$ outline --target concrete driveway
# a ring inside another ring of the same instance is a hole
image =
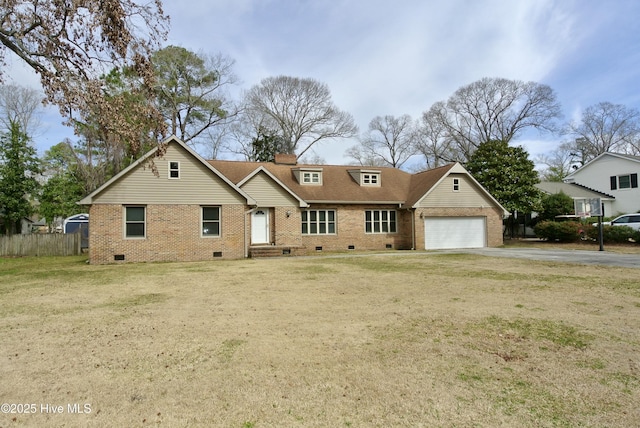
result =
[[[640,254],[622,254],[603,251],[592,251],[545,249],[530,248],[480,248],[476,249],[463,249],[441,250],[441,252],[474,254],[494,257],[517,258],[582,264],[593,265],[615,266],[631,268],[640,268]]]

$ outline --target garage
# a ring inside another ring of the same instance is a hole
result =
[[[424,220],[425,240],[425,249],[432,249],[478,248],[486,246],[486,222],[485,217],[454,217],[450,218],[427,218]]]

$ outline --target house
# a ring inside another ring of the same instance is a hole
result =
[[[578,184],[589,189],[612,196],[614,199],[611,203],[609,211],[606,206],[604,215],[609,217],[621,214],[640,212],[640,189],[638,185],[638,175],[640,171],[640,157],[607,152],[598,156],[566,177],[564,181],[568,183]]]
[[[24,235],[30,234],[36,232],[41,228],[46,225],[43,219],[37,219],[37,216],[33,215],[35,216],[21,218],[19,224],[20,229],[14,232]],[[0,235],[6,233],[6,228],[3,220],[0,218]]]
[[[318,251],[395,249],[425,249],[498,246],[502,244],[502,219],[509,213],[458,163],[415,174],[392,168],[297,164],[295,155],[277,155],[275,162],[206,161],[175,136],[165,141],[166,151],[162,157],[156,157],[154,149],[79,202],[89,207],[90,263],[208,260],[218,258],[232,259],[270,254],[305,254]]]
[[[585,201],[600,199],[605,212],[612,212],[615,198],[611,195],[590,189],[575,183],[555,182],[541,182],[536,185],[538,189],[547,194],[552,194],[563,193],[570,197],[574,200],[574,206],[576,210],[575,214],[584,217],[591,217],[591,205],[585,203]]]

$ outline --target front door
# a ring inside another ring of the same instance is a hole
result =
[[[268,209],[257,209],[252,213],[251,222],[251,243],[255,245],[256,244],[269,244],[269,213]]]

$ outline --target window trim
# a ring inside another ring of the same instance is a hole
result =
[[[330,235],[337,235],[337,211],[334,209],[311,209],[301,211],[301,234],[305,236]],[[321,220],[320,212],[324,213],[325,221]],[[315,220],[312,220],[310,213],[315,213]],[[324,225],[325,232],[321,232],[322,225]],[[315,226],[315,232],[312,232],[312,226]],[[333,231],[331,231],[331,225],[333,225]]]
[[[373,209],[364,211],[364,230],[365,234],[394,234],[398,233],[398,218],[397,211],[393,209]],[[372,213],[369,216],[368,213]]]
[[[380,172],[361,172],[361,184],[362,186],[366,186],[379,187],[381,182],[381,176]]]
[[[638,188],[638,173],[630,173],[628,174],[623,174],[612,176],[610,178],[610,186],[611,190],[627,190],[631,189]],[[628,186],[622,187],[620,178],[628,178]]]
[[[453,192],[459,192],[460,190],[460,179],[458,178],[453,178]]]
[[[222,211],[221,206],[215,205],[202,205],[200,211],[200,236],[203,238],[220,238],[222,235],[222,223],[221,219],[222,215]],[[205,220],[204,215],[205,208],[216,208],[218,211],[218,217],[217,221],[215,220]],[[209,223],[216,224],[217,222],[218,230],[218,234],[205,234],[204,229],[205,223]]]
[[[147,238],[147,225],[146,206],[142,205],[124,205],[123,208],[123,231],[124,239],[138,239],[138,240]],[[129,208],[142,208],[143,210],[144,219],[141,221],[131,220],[127,220],[127,213]],[[143,235],[129,235],[127,226],[130,224],[143,224]]]
[[[168,179],[177,180],[175,179],[180,179],[181,174],[180,163],[179,161],[168,161]],[[177,173],[177,176],[172,176],[172,172],[173,173]],[[174,169],[172,164],[173,164],[177,165]]]
[[[322,183],[322,175],[321,171],[306,171],[302,170],[301,173],[302,184],[307,185],[321,185]],[[314,178],[316,178],[315,182]],[[307,179],[308,176],[308,181]]]

